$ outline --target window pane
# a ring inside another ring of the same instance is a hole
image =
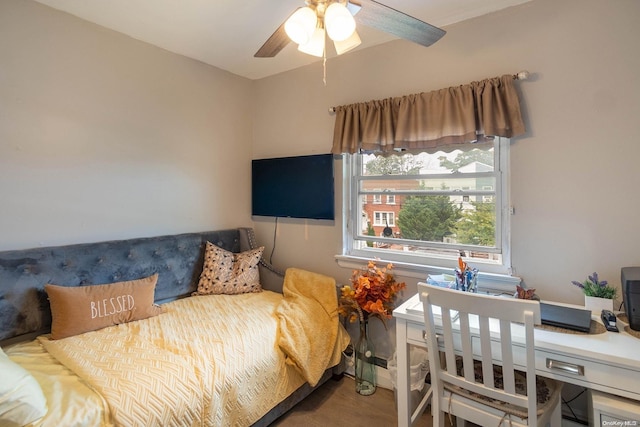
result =
[[[460,255],[471,258],[481,258],[498,263],[502,262],[500,237],[502,232],[495,203],[501,200],[498,193],[502,185],[496,162],[499,142],[489,144],[480,144],[469,150],[461,151],[394,155],[385,157],[368,154],[360,154],[356,174],[358,198],[355,222],[358,226],[351,246],[355,249],[375,248],[406,255],[456,259]]]
[[[362,176],[391,175],[410,175],[442,173],[477,173],[494,171],[494,146],[485,144],[468,151],[455,150],[449,153],[444,152],[396,155],[386,157],[369,154],[362,155],[363,159],[361,172]]]

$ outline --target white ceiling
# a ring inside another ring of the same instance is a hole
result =
[[[250,79],[258,79],[292,69],[321,60],[298,52],[295,44],[291,43],[274,58],[254,58],[253,55],[294,9],[304,5],[304,0],[67,0],[35,0],[41,3],[170,51],[195,59]],[[378,0],[386,5],[436,26],[441,27],[531,0]],[[362,42],[358,50],[396,39],[395,37],[371,28],[358,27]]]

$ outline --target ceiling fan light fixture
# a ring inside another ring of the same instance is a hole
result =
[[[306,54],[312,55],[318,57],[323,57],[324,53],[325,45],[325,32],[324,28],[316,28],[310,40],[305,44],[301,44],[298,46],[298,50]]]
[[[343,4],[336,2],[329,5],[325,11],[324,20],[325,27],[328,35],[333,41],[343,41],[347,39],[352,35],[356,28],[355,20],[347,8]]]
[[[309,7],[302,7],[297,10],[289,17],[285,23],[285,31],[288,37],[297,44],[302,45],[309,43],[313,35],[317,25],[318,18],[315,11]]]
[[[361,40],[357,32],[358,31],[354,31],[350,37],[345,40],[341,41],[334,41],[334,46],[338,55],[345,53],[355,48],[361,44]]]

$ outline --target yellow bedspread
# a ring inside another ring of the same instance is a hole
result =
[[[291,364],[297,368],[310,385],[315,386],[318,382],[326,368],[337,364],[340,360],[341,354],[349,342],[349,335],[339,321],[337,294],[335,280],[331,277],[299,269],[289,268],[286,272],[283,287],[284,300],[278,308],[277,312],[280,323],[280,334],[278,343],[283,352],[287,355],[287,363]]]
[[[43,337],[39,338],[46,350],[69,368],[101,394],[107,401],[115,424],[125,426],[245,426],[254,422],[303,384],[304,380],[296,370],[285,362],[285,355],[276,348],[277,323],[276,310],[282,299],[281,294],[265,291],[258,294],[201,296],[192,297],[165,304],[167,313],[152,318],[120,325],[56,341]]]

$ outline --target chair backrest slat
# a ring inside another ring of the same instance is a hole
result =
[[[537,393],[535,366],[534,329],[534,324],[540,324],[539,315],[536,319],[535,313],[525,311],[525,318],[524,322],[525,326],[525,337],[527,360],[528,360],[526,373],[529,380],[527,383],[527,396],[533,397],[529,401],[528,411],[530,420],[536,420],[537,400]]]
[[[481,346],[482,363],[483,381],[485,386],[492,388],[494,387],[493,362],[490,334],[489,318],[485,316],[480,316],[479,319],[480,336]]]
[[[501,356],[503,367],[503,383],[505,392],[512,394],[515,394],[515,384],[514,367],[512,349],[511,333],[505,333],[501,335]],[[511,331],[511,322],[504,320],[500,320],[500,327],[501,331]]]
[[[445,339],[444,343],[445,347],[445,356],[446,360],[447,370],[450,374],[455,375],[456,371],[454,344],[452,339]],[[440,311],[442,312],[443,326],[444,337],[448,337],[453,336],[452,330],[451,313],[448,308],[444,308]]]
[[[475,376],[473,362],[473,354],[469,321],[467,313],[459,313],[460,327],[462,350],[464,377],[466,381],[474,381]],[[453,341],[453,336],[445,335],[445,339]]]
[[[438,359],[430,350],[438,348],[436,329],[442,327],[442,342],[440,346],[445,351],[446,371],[438,364],[431,368],[432,383],[438,389],[442,389],[444,383],[463,388],[472,392],[526,408],[530,422],[536,419],[536,380],[527,380],[526,395],[516,393],[516,371],[514,352],[517,348],[520,353],[517,359],[519,365],[526,364],[527,379],[535,379],[534,324],[540,324],[540,307],[537,301],[522,300],[470,293],[441,288],[419,282],[418,287],[420,298],[424,305],[425,321],[430,352],[429,356],[432,364]],[[512,339],[512,322],[523,324],[525,332],[522,338]],[[502,381],[498,381],[494,374],[494,364],[497,360],[502,362]],[[482,380],[476,381],[474,359],[481,361]],[[462,359],[462,373],[457,372],[456,355]],[[440,308],[441,320],[434,317],[433,305]],[[521,359],[523,348],[526,361]],[[457,314],[452,322],[452,313]]]

